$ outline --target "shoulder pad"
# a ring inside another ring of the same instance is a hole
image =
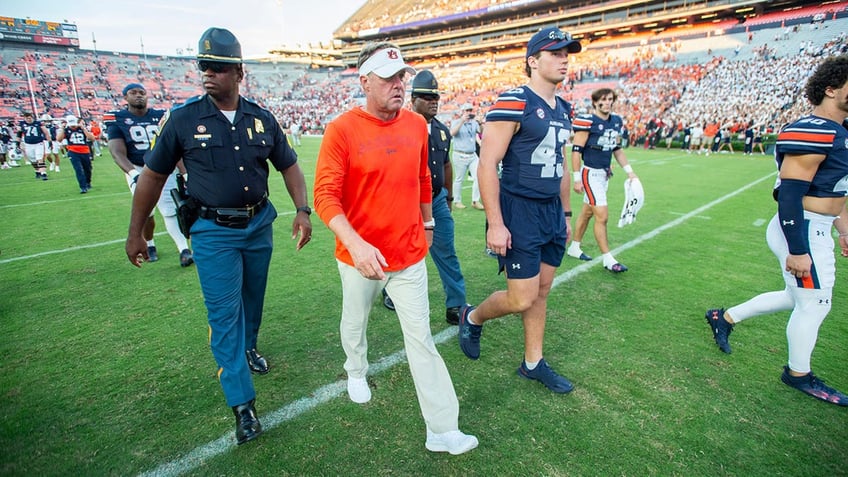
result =
[[[103,123],[107,125],[108,125],[113,122],[115,122],[117,117],[118,117],[119,110],[112,110],[105,113],[104,112],[103,119]]]

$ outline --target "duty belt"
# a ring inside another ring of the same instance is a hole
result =
[[[267,203],[267,194],[256,204],[241,208],[217,208],[200,206],[199,212],[199,216],[203,218],[215,220],[216,224],[232,228],[246,228],[250,220],[261,211]]]

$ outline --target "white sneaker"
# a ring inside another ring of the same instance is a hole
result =
[[[54,171],[55,169],[55,167],[53,163],[50,163],[49,167],[49,171]]]
[[[353,402],[361,404],[369,402],[371,398],[371,392],[366,378],[358,378],[348,377],[347,386],[349,397]]]
[[[56,166],[55,168],[55,172],[58,172],[56,173],[60,172],[60,170],[59,166]]]
[[[478,440],[475,436],[465,434],[458,430],[451,431],[439,434],[433,433],[428,427],[427,432],[427,437],[425,445],[426,449],[433,452],[447,452],[453,455],[459,455],[474,449],[479,445]]]
[[[3,163],[1,167],[0,165],[0,168],[5,169],[9,169],[12,167],[7,163]]]

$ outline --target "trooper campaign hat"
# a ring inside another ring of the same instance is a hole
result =
[[[411,91],[412,95],[440,95],[438,88],[438,83],[432,72],[428,70],[421,70],[414,78],[412,82],[412,89]]]
[[[227,29],[213,27],[206,30],[201,37],[198,44],[197,55],[197,60],[222,63],[232,63],[237,64],[242,63],[242,52],[240,43],[234,35]]]

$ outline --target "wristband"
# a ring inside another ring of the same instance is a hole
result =
[[[631,165],[629,164],[623,166],[623,170],[628,174],[633,173],[633,169]]]
[[[576,182],[580,182],[581,180],[581,173],[580,171],[577,171],[573,172],[573,181]]]
[[[423,222],[425,229],[429,228],[431,229],[435,227],[435,221],[436,220],[432,219],[431,220]]]
[[[795,179],[781,179],[778,194],[778,216],[782,230],[787,242],[789,251],[793,255],[803,255],[809,253],[809,242],[806,230],[802,200],[810,188],[810,181]]]
[[[575,144],[572,147],[572,152],[576,152],[581,153],[583,152],[583,147],[579,145]]]
[[[567,218],[572,217],[572,211],[564,211],[564,216]]]
[[[136,183],[140,174],[137,170],[133,168],[126,174],[130,177],[131,182]]]

